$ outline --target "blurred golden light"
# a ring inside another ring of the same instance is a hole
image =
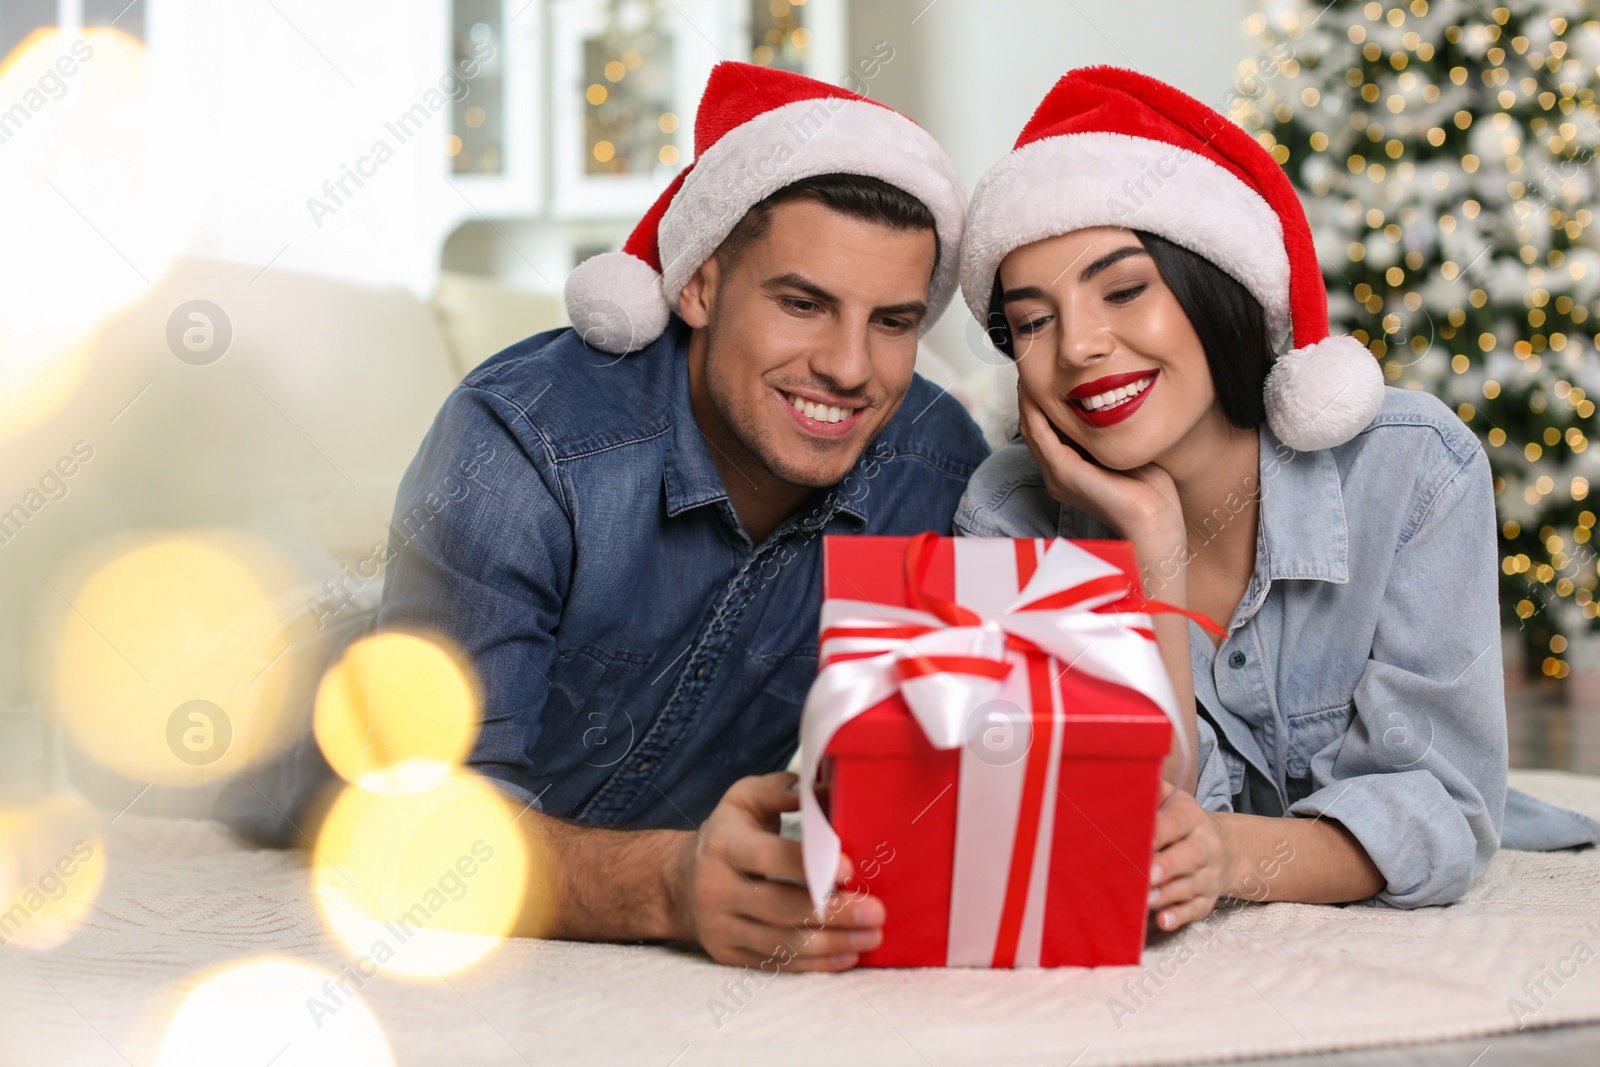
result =
[[[46,631],[54,634],[53,687],[62,718],[75,742],[98,763],[129,777],[162,784],[195,785],[222,777],[277,753],[290,738],[293,725],[287,698],[292,686],[293,658],[282,655],[290,642],[289,619],[303,616],[303,603],[288,593],[298,585],[277,552],[258,540],[230,531],[198,531],[177,535],[126,535],[95,546],[68,566],[68,573],[88,573],[80,582],[64,576],[45,597]]]
[[[658,125],[660,130],[665,133],[672,133],[676,132],[679,126],[679,119],[676,114],[668,112],[661,115],[658,120]]]
[[[674,145],[665,145],[660,150],[658,154],[659,161],[664,165],[668,166],[672,166],[676,165],[679,159],[679,150]]]
[[[104,880],[105,864],[101,819],[93,806],[73,794],[57,794],[31,804],[0,807],[0,945],[39,951],[51,949],[68,940],[82,925]]]
[[[17,433],[56,412],[82,383],[92,332],[105,315],[133,299],[169,266],[204,203],[192,187],[185,152],[194,131],[176,130],[154,87],[147,88],[145,48],[113,29],[91,29],[81,34],[50,29],[32,33],[0,66],[0,95],[6,120],[0,129],[0,202],[9,206],[0,263],[0,437]]]
[[[607,63],[604,68],[604,75],[608,81],[615,83],[622,80],[625,76],[628,70],[626,64],[618,60],[614,60]]]
[[[164,1033],[156,1060],[158,1067],[211,1067],[216,1064],[349,1065],[384,1067],[395,1061],[379,1024],[356,990],[364,980],[359,974],[329,972],[300,960],[268,956],[232,964],[204,978],[185,996]]]
[[[426,636],[390,630],[354,642],[324,676],[316,694],[313,719],[314,736],[331,767],[345,780],[375,791],[402,792],[433,787],[467,756],[475,740],[480,716],[480,693],[463,659]]]
[[[453,157],[458,155],[461,151],[463,146],[461,138],[457,135],[452,134],[446,136],[444,142],[444,149],[447,156]]]
[[[593,148],[593,154],[596,160],[603,163],[611,161],[614,157],[615,153],[615,147],[611,142],[604,140],[596,142]]]
[[[338,797],[322,826],[313,859],[312,892],[324,920],[361,969],[417,978],[442,977],[472,966],[494,950],[515,927],[529,897],[548,903],[547,864],[541,858],[531,893],[528,845],[515,821],[521,813],[494,787],[473,774],[455,773],[422,792],[376,793],[351,785]]]
[[[589,104],[593,106],[598,106],[606,102],[609,92],[605,85],[597,83],[590,85],[586,91],[586,99]]]

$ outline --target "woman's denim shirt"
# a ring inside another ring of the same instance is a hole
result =
[[[1474,435],[1435,396],[1390,388],[1378,417],[1352,441],[1328,450],[1296,453],[1263,427],[1260,432],[1260,501],[1256,568],[1219,647],[1193,622],[1190,641],[1200,737],[1198,798],[1208,810],[1335,818],[1359,840],[1387,882],[1378,900],[1406,908],[1459,899],[1499,846],[1552,849],[1600,839],[1600,823],[1507,789],[1507,741],[1497,593],[1498,561],[1492,479],[1485,454]],[[1020,439],[999,450],[976,471],[956,515],[957,532],[970,536],[1095,538],[1115,536],[1106,526],[1049,498],[1034,460]],[[1248,504],[1243,495],[1230,497],[1190,529],[1190,552],[1197,556]],[[1145,566],[1176,568],[1175,559]]]

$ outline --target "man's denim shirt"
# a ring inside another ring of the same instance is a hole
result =
[[[703,820],[737,777],[783,769],[796,746],[799,710],[816,672],[822,535],[948,533],[967,478],[989,452],[980,431],[958,402],[917,376],[898,412],[839,486],[823,491],[754,547],[735,514],[692,409],[687,372],[688,327],[675,318],[664,335],[642,351],[618,359],[589,348],[570,330],[551,331],[520,342],[476,369],[448,398],[402,482],[391,532],[393,550],[378,625],[432,629],[458,645],[478,671],[486,708],[471,764],[546,813],[597,824],[685,827]]]
[[[1563,847],[1600,838],[1600,823],[1508,789],[1506,727],[1497,594],[1499,570],[1491,473],[1478,440],[1447,407],[1430,395],[1390,388],[1378,417],[1354,440],[1330,450],[1296,453],[1263,427],[1260,432],[1260,508],[1256,567],[1219,648],[1192,622],[1190,639],[1199,721],[1201,769],[1197,796],[1208,810],[1335,818],[1359,840],[1388,883],[1377,899],[1406,908],[1458,899],[1501,844],[1519,848]],[[1016,441],[996,452],[975,475],[955,520],[959,533],[977,536],[1115,537],[1097,521],[1052,500],[1024,443]],[[1245,507],[1242,496],[1226,502],[1189,533],[1195,554]]]

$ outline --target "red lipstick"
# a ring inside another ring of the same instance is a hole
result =
[[[1145,370],[1104,376],[1076,388],[1064,397],[1064,404],[1091,426],[1105,428],[1126,420],[1139,409],[1155,386],[1160,370]],[[1112,406],[1091,410],[1081,405],[1083,400],[1112,390],[1129,386],[1146,380],[1150,382],[1138,394]]]

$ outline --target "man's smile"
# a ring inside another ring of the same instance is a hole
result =
[[[810,390],[795,391],[784,389],[773,389],[774,395],[782,402],[797,426],[810,435],[826,438],[840,438],[848,435],[857,425],[870,406],[865,400],[838,398]]]

